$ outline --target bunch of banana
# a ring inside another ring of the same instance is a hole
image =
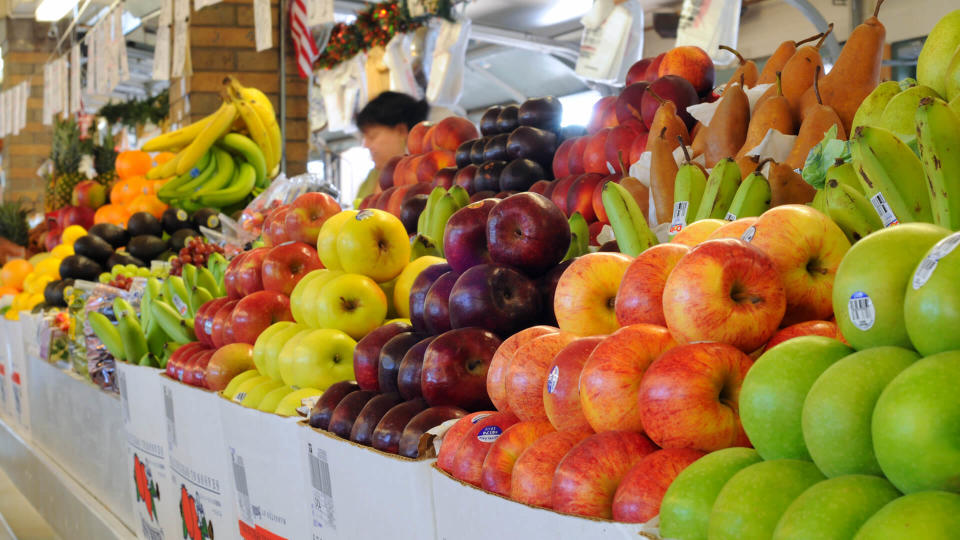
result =
[[[602,189],[602,203],[614,232],[620,252],[631,256],[635,256],[652,246],[657,244],[657,240],[635,198],[622,186],[615,182],[607,182]]]
[[[669,230],[669,235],[675,235],[694,220],[688,219],[697,215],[706,189],[707,177],[702,168],[691,161],[690,156],[681,137],[680,144],[686,158],[686,162],[680,166],[675,178],[673,214]]]
[[[693,221],[697,221],[705,219],[721,219],[725,218],[741,183],[741,171],[736,162],[731,158],[726,158],[719,161],[711,170],[704,189],[703,194]]]
[[[469,195],[463,187],[457,186],[447,189],[437,186],[429,195],[423,211],[420,215],[418,222],[417,234],[412,240],[413,251],[419,254],[428,254],[443,256],[443,238],[447,222],[454,213],[469,204]],[[436,252],[430,252],[431,248]]]
[[[933,223],[955,231],[960,229],[960,115],[954,112],[945,101],[934,98],[922,98],[915,114],[917,137],[922,166],[926,179],[926,185],[932,208]]]
[[[764,160],[757,166],[755,170],[742,181],[734,196],[726,213],[725,220],[732,221],[741,218],[759,216],[770,208],[771,196],[771,190],[769,180],[760,172],[768,160]]]
[[[588,224],[584,217],[578,212],[574,212],[568,220],[571,236],[570,244],[567,252],[563,260],[564,261],[578,257],[587,254],[589,250],[590,233]]]
[[[934,222],[932,206],[943,207],[945,202],[931,203],[931,194],[935,199],[940,197],[936,190],[929,192],[924,186],[927,181],[921,161],[909,146],[893,133],[882,128],[869,126],[859,126],[849,141],[854,169],[859,178],[866,196],[885,227],[898,223],[911,222]],[[933,144],[928,138],[926,144]]]

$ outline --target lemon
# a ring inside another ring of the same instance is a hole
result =
[[[69,256],[74,254],[74,251],[72,243],[70,244],[60,244],[55,247],[50,252],[51,256],[57,259],[61,260]]]
[[[41,262],[52,257],[52,254],[49,252],[42,252],[34,255],[27,260],[31,265],[35,267]]]
[[[61,263],[61,259],[51,257],[43,260],[34,266],[34,273],[36,274],[49,276],[56,280],[60,279],[59,268]]]
[[[34,309],[32,308],[44,301],[44,297],[41,289],[40,293],[33,294],[24,300],[24,304],[21,309],[28,311]]]
[[[42,295],[43,291],[47,284],[58,278],[56,278],[47,274],[41,274],[34,272],[29,275],[25,280],[23,286],[24,292],[34,295],[38,293]]]
[[[61,233],[61,243],[72,246],[77,239],[87,234],[87,232],[81,225],[70,225]]]

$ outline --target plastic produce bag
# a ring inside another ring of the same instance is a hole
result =
[[[427,101],[432,105],[451,107],[455,107],[459,101],[463,91],[464,79],[464,73],[466,62],[466,51],[469,41],[471,22],[468,18],[458,22],[442,21],[434,48],[426,95]]]
[[[699,0],[684,0],[682,7],[675,46],[697,46],[705,50],[716,65],[724,67],[733,65],[737,58],[731,53],[718,48],[722,44],[735,47],[738,41],[741,10],[741,0],[717,0],[706,2]]]
[[[581,20],[584,28],[581,40],[579,57],[575,68],[578,76],[595,81],[611,83],[625,80],[629,68],[636,59],[642,57],[644,17],[642,7],[637,0],[629,0],[619,3],[614,0],[595,0],[593,7]]]
[[[113,308],[114,298],[121,297],[128,301],[134,309],[138,309],[145,287],[145,279],[135,278],[129,291],[104,284],[84,281],[76,281],[73,287],[75,296],[71,304],[82,301],[82,306],[77,313],[77,322],[75,326],[75,341],[78,345],[77,349],[71,352],[71,359],[75,371],[88,377],[102,388],[115,392],[119,392],[114,375],[116,368],[116,361],[93,331],[88,322],[88,313],[99,312],[115,323],[116,319]],[[81,346],[84,354],[77,354]]]
[[[325,193],[339,200],[340,192],[339,187],[335,185],[324,175],[306,173],[289,179],[281,173],[273,182],[242,211],[239,221],[235,221],[224,215],[220,214],[221,226],[221,237],[217,239],[210,238],[222,245],[231,244],[241,246],[254,240],[260,235],[263,222],[270,211],[284,204],[289,204],[302,194],[309,192],[318,192]]]
[[[418,83],[414,74],[412,49],[414,34],[398,33],[387,44],[383,61],[389,69],[390,77],[390,90],[405,93],[419,99],[423,99],[423,90]]]

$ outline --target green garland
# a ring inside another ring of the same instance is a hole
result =
[[[111,124],[119,123],[132,129],[149,124],[159,125],[169,114],[169,89],[165,89],[157,95],[142,100],[133,99],[120,103],[113,103],[105,105],[97,112],[96,116],[103,117]]]

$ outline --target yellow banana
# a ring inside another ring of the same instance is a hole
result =
[[[861,125],[850,140],[850,144],[854,167],[864,188],[864,193],[881,219],[885,227],[901,222],[933,222],[930,200],[924,185],[926,181],[922,164],[914,152],[893,133],[882,128]]]
[[[631,256],[635,256],[652,246],[657,244],[656,236],[650,228],[642,211],[633,197],[626,189],[615,182],[607,182],[602,189],[602,202],[614,232],[620,252]]]
[[[229,129],[237,116],[237,107],[231,103],[224,103],[213,118],[196,137],[181,153],[176,166],[176,174],[180,175],[190,170],[203,154],[207,152],[219,138],[223,136]]]
[[[148,179],[163,179],[178,176],[177,169],[179,163],[182,157],[182,152],[175,155],[175,157],[162,164],[152,168],[147,172],[146,177]]]
[[[827,180],[823,191],[824,195],[826,213],[844,232],[850,241],[854,243],[871,233],[883,228],[883,225],[870,203],[865,196],[849,185],[840,182],[836,178]]]
[[[926,177],[926,184],[931,203],[934,223],[952,230],[960,230],[960,117],[954,113],[943,100],[932,98],[923,98],[916,111],[916,128],[922,163]]]
[[[704,195],[707,179],[702,169],[690,162],[685,146],[682,146],[688,161],[680,167],[675,178],[674,194],[673,215],[669,230],[670,235],[674,235],[680,232],[689,223],[693,222],[692,218],[698,214],[700,205]]]
[[[238,112],[243,119],[251,138],[260,148],[264,156],[265,162],[265,167],[268,173],[279,161],[278,150],[274,148],[273,143],[261,119],[256,113],[250,103],[241,99],[237,99],[233,102],[237,105]]]
[[[91,328],[107,350],[117,360],[122,361],[126,358],[122,338],[119,331],[110,321],[106,316],[99,312],[92,311],[88,313],[88,321]]]
[[[411,256],[410,260],[412,261],[422,256],[441,256],[441,253],[437,243],[433,240],[421,234],[416,234],[411,240]]]
[[[267,171],[272,175],[277,164],[282,157],[283,143],[282,135],[277,120],[276,113],[268,97],[256,88],[242,86],[236,80],[231,77],[231,84],[239,94],[242,99],[251,105],[254,111],[260,118],[271,140],[273,147],[277,149],[276,157],[277,163]]]
[[[771,192],[768,180],[760,172],[759,168],[745,178],[738,189],[729,208],[725,217],[729,222],[741,218],[758,216],[770,208]]]
[[[213,118],[216,113],[213,113],[191,124],[170,132],[162,134],[149,140],[143,144],[142,150],[147,152],[164,151],[177,151],[189,145],[200,133]]]

